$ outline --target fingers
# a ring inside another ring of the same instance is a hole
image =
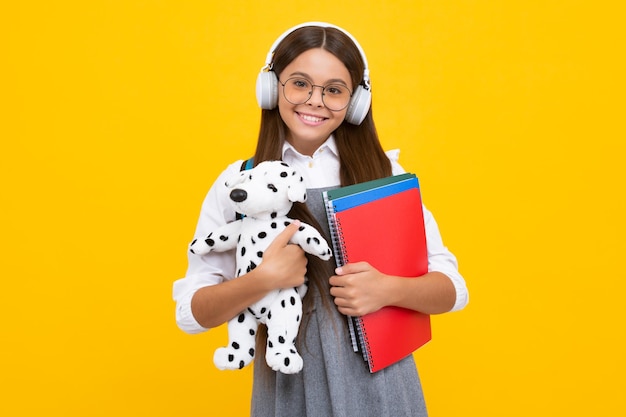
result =
[[[263,255],[263,261],[259,266],[265,275],[271,276],[270,284],[272,289],[294,287],[301,285],[305,280],[307,268],[307,259],[304,252],[300,246],[290,243],[291,238],[298,230],[301,226],[300,221],[294,221],[278,234],[274,240],[266,250]]]
[[[371,266],[366,262],[359,262],[353,263],[346,264],[340,267],[336,268],[335,273],[339,276],[358,273],[367,271],[371,269]]]
[[[271,246],[283,247],[289,244],[290,241],[293,236],[298,230],[301,224],[299,220],[295,220],[286,227],[274,240]]]
[[[334,287],[336,288],[331,288],[331,294],[334,298],[334,303],[337,307],[339,312],[345,315],[348,315],[356,317],[364,315],[368,312],[362,304],[362,300],[357,297],[352,295],[352,291],[346,291],[343,289]]]
[[[336,275],[330,277],[329,282],[331,286],[330,293],[334,298],[334,302],[338,308],[339,312],[346,315],[359,316],[378,310],[385,302],[381,299],[380,282],[381,276],[379,272],[367,262],[359,262],[345,265],[336,269]]]

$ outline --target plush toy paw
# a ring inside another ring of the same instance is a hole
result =
[[[332,252],[330,248],[328,246],[324,240],[323,242],[322,240],[324,248],[323,246],[320,251],[317,252],[317,256],[321,259],[327,261],[325,260],[329,260],[332,256]]]
[[[305,240],[305,243],[301,245],[305,251],[309,253],[318,257],[323,260],[329,260],[332,256],[332,252],[328,244],[324,238],[313,228],[309,228],[315,234],[311,236],[304,236]]]
[[[300,372],[303,366],[303,360],[296,350],[294,345],[278,345],[280,346],[267,347],[266,360],[268,366],[275,371],[278,371],[285,374],[294,374]]]
[[[237,244],[237,239],[239,235],[241,227],[241,222],[231,222],[221,227],[210,233],[204,238],[200,238],[193,240],[189,246],[190,252],[197,255],[205,255],[212,251],[223,252],[235,248]]]
[[[199,255],[203,255],[208,253],[212,250],[212,245],[208,245],[210,244],[212,237],[211,233],[205,240],[199,239],[195,239],[190,243],[189,247],[189,251],[194,254]]]
[[[236,370],[241,369],[250,364],[254,357],[254,348],[250,348],[247,352],[245,349],[240,349],[237,344],[237,348],[232,346],[219,348],[215,350],[213,360],[216,367],[221,370]]]
[[[329,260],[332,256],[332,251],[327,242],[316,229],[307,224],[302,224],[297,233],[292,237],[291,242],[297,244],[306,252],[316,256],[323,260]]]

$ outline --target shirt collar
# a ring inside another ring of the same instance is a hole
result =
[[[335,156],[339,157],[335,139],[332,134],[316,151],[313,156],[314,157],[322,150],[327,149],[332,152]],[[284,140],[282,152],[283,161],[288,154],[301,158],[309,158],[303,155],[294,148],[291,144]]]

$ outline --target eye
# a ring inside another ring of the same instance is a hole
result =
[[[291,83],[293,87],[299,89],[306,90],[310,89],[310,84],[307,80],[298,78],[291,79]]]
[[[267,187],[269,189],[273,191],[273,192],[277,192],[279,190],[272,184],[268,184]]]
[[[328,94],[331,95],[340,96],[345,95],[349,95],[348,89],[345,87],[341,85],[329,85],[327,86],[326,86],[324,91]]]

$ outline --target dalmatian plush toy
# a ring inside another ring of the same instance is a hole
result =
[[[236,248],[236,278],[249,272],[262,262],[263,253],[278,234],[293,221],[287,215],[294,202],[305,202],[307,197],[303,179],[293,168],[281,161],[267,161],[259,164],[253,169],[241,172],[225,184],[230,191],[230,201],[235,211],[244,215],[242,219],[231,222],[212,232],[204,239],[196,239],[190,245],[190,251],[198,256],[214,251],[221,252]],[[266,361],[269,367],[286,374],[293,374],[302,370],[303,360],[296,350],[295,343],[302,314],[302,299],[306,292],[306,283],[300,287],[275,290],[228,322],[229,346],[218,348],[214,354],[214,363],[220,369],[240,369],[249,364],[254,358],[255,341],[258,324],[263,323],[267,326],[268,334],[266,352]],[[303,250],[324,260],[328,260],[332,256],[329,245],[316,229],[303,222],[290,242],[300,246]]]

